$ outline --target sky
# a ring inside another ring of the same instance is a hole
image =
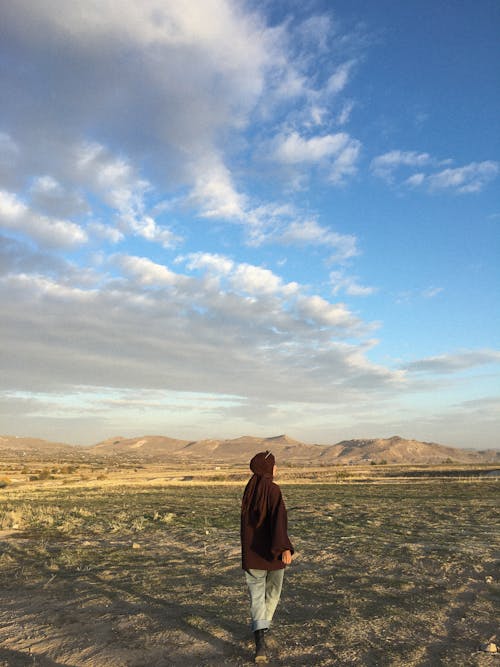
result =
[[[299,0],[74,0],[0,0],[0,360],[0,432],[89,445],[107,437],[155,434],[190,439],[287,434],[304,442],[330,444],[349,438],[404,437],[478,449],[498,447],[499,377],[500,74],[500,3],[496,0]]]

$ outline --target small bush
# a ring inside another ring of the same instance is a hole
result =
[[[24,524],[22,511],[9,510],[0,515],[0,530],[17,529],[23,527]]]
[[[80,466],[67,464],[61,467],[61,473],[66,474],[71,474],[77,471],[79,467]]]

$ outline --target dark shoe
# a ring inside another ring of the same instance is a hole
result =
[[[266,652],[265,639],[265,629],[254,631],[255,642],[256,646],[255,661],[257,663],[267,663],[268,661]]]

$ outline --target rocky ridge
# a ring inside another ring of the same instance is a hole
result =
[[[41,439],[10,436],[0,436],[0,452],[52,455],[74,453],[79,455],[125,457],[137,459],[165,461],[165,460],[228,463],[245,462],[258,451],[270,449],[281,464],[322,465],[379,463],[398,464],[440,464],[453,462],[460,463],[500,463],[500,450],[476,450],[451,447],[431,442],[425,442],[394,436],[387,438],[345,440],[332,445],[303,443],[286,435],[268,437],[244,436],[232,439],[206,439],[191,441],[156,435],[128,438],[121,436],[112,437],[89,447],[85,447],[46,441]]]

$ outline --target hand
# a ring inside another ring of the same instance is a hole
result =
[[[284,550],[286,551],[282,552],[282,562],[286,565],[290,565],[292,562],[292,555],[290,550]]]

